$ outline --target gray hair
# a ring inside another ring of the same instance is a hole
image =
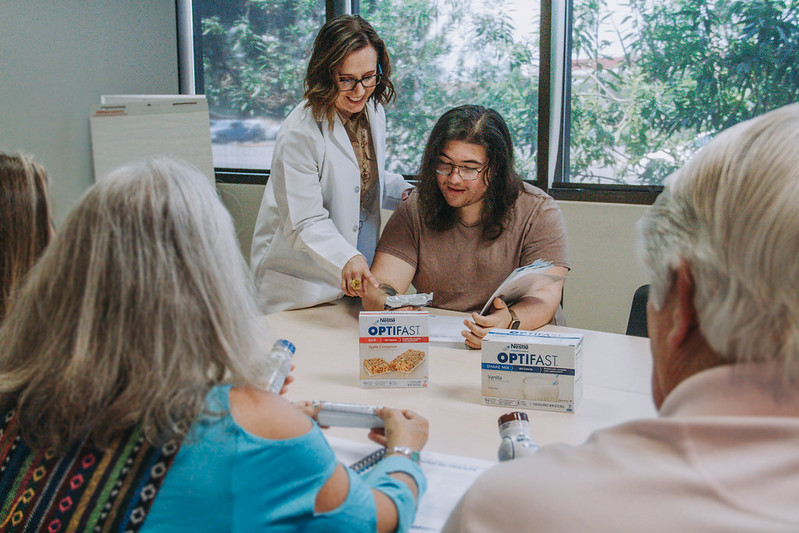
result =
[[[156,159],[119,168],[87,191],[32,271],[0,331],[0,407],[18,406],[26,442],[64,447],[87,437],[101,447],[125,429],[142,422],[147,439],[154,443],[184,433],[202,411],[209,388],[226,381],[255,385],[263,374],[259,352],[263,347],[255,322],[258,313],[247,269],[237,244],[231,219],[208,179],[193,167],[172,160]]]
[[[660,309],[673,280],[673,271],[682,262],[688,265],[695,285],[695,305],[702,334],[717,353],[730,361],[763,360],[782,361],[789,372],[799,370],[799,246],[799,104],[792,104],[737,125],[725,131],[710,143],[691,161],[669,178],[665,190],[639,223],[638,249],[651,281],[650,298],[655,308]]]

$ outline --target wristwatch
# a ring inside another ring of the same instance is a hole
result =
[[[520,320],[512,308],[508,307],[508,311],[510,312],[511,318],[510,325],[509,323],[508,329],[517,330],[519,329],[520,325]]]
[[[414,462],[419,463],[420,459],[420,453],[406,446],[396,446],[386,449],[386,455],[397,453],[403,455]]]

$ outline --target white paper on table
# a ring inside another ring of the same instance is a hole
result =
[[[497,463],[468,457],[422,451],[420,465],[427,478],[427,490],[420,502],[411,531],[424,532],[441,532],[448,517],[462,496],[482,472]],[[330,436],[326,436],[338,460],[347,466],[378,449],[377,445],[360,443]]]
[[[486,302],[480,313],[483,316],[490,309],[495,298],[499,297],[509,305],[516,302],[524,296],[537,290],[553,282],[565,279],[561,276],[557,276],[545,273],[552,265],[549,261],[537,260],[530,264],[517,268],[507,277]]]
[[[451,342],[463,344],[464,338],[460,333],[467,327],[463,324],[464,316],[438,315],[430,314],[429,319],[429,340],[432,342]]]

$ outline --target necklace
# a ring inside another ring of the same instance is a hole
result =
[[[359,144],[361,152],[360,163],[361,169],[360,173],[361,185],[361,195],[362,199],[371,190],[374,185],[374,181],[371,174],[371,165],[369,157],[369,141],[366,129],[361,122],[358,129]]]

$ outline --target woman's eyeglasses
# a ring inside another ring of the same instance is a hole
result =
[[[354,90],[359,83],[363,86],[364,89],[374,87],[380,83],[382,76],[382,69],[378,63],[378,71],[374,74],[358,79],[350,78],[341,78],[337,79],[339,90],[343,92]]]

